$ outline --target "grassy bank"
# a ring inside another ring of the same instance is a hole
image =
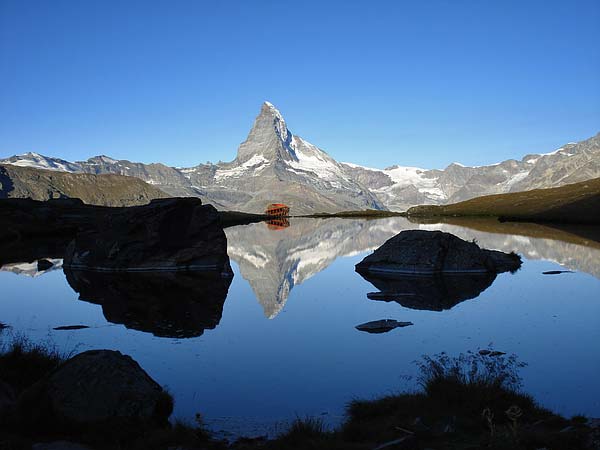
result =
[[[358,449],[393,448],[419,449],[424,448],[447,449],[474,449],[478,448],[511,449],[547,448],[558,449],[584,449],[590,432],[584,417],[564,418],[538,406],[530,396],[519,392],[520,380],[518,369],[523,365],[513,356],[495,356],[467,353],[454,358],[444,354],[423,358],[419,363],[421,374],[419,381],[420,388],[417,392],[394,395],[374,400],[355,400],[348,404],[346,421],[338,431],[326,432],[319,421],[312,419],[296,422],[287,433],[264,445],[266,449]]]
[[[297,419],[286,432],[274,439],[247,438],[231,443],[214,439],[205,428],[199,414],[195,423],[176,422],[165,427],[85,430],[74,429],[65,435],[40,434],[37,430],[17,428],[3,417],[0,421],[0,448],[29,450],[34,442],[65,440],[83,443],[95,449],[166,450],[170,448],[201,449],[373,449],[395,441],[393,448],[473,449],[477,448],[508,449],[550,448],[555,449],[584,449],[592,433],[583,417],[563,418],[537,405],[533,399],[519,390],[521,380],[518,371],[523,365],[516,357],[482,351],[453,357],[443,354],[423,358],[418,362],[420,373],[418,391],[371,400],[354,400],[347,406],[347,419],[338,430],[327,431],[319,419]],[[26,339],[16,339],[2,346],[0,358],[0,380],[11,386],[19,393],[50,373],[67,358],[48,346],[30,344]]]
[[[262,214],[247,213],[236,211],[218,211],[221,223],[224,228],[240,225],[245,225],[263,221],[268,220],[272,217]]]
[[[473,216],[477,217],[486,216],[498,217],[502,220],[515,221],[546,222],[588,224],[600,224],[600,178],[587,181],[554,188],[485,196],[449,205],[427,205],[412,207],[407,211],[408,217],[465,216]]]
[[[367,209],[368,210],[348,211],[343,211],[335,213],[318,213],[307,215],[298,216],[296,217],[313,218],[368,218],[380,218],[391,217],[404,216],[407,214],[400,212],[396,212],[383,210],[379,210]]]

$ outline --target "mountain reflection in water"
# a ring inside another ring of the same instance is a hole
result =
[[[224,277],[217,273],[193,272],[112,273],[83,271],[75,271],[64,268],[65,274],[70,287],[80,294],[80,300],[101,305],[103,314],[109,322],[124,325],[128,328],[151,333],[160,337],[187,338],[202,335],[205,329],[214,329],[220,322],[224,304],[232,278]]]
[[[374,250],[401,231],[411,229],[442,230],[466,240],[476,240],[481,247],[509,252],[513,251],[528,259],[554,261],[570,270],[586,272],[600,279],[600,243],[593,238],[597,232],[579,227],[572,233],[566,228],[558,229],[530,223],[501,223],[492,219],[445,219],[453,223],[413,223],[403,217],[372,220],[335,218],[321,219],[279,219],[267,222],[226,228],[229,257],[238,264],[242,277],[248,281],[267,318],[273,319],[283,308],[293,288],[325,269],[339,257],[350,256]],[[211,329],[218,325],[231,280],[221,278],[217,275],[193,273],[111,274],[87,272],[67,272],[67,280],[82,300],[101,305],[107,320],[159,336],[172,337],[191,337],[201,335],[205,329]],[[369,294],[371,299],[395,301],[408,308],[439,311],[451,308],[462,301],[476,297],[493,283],[495,276],[458,277],[431,279],[405,277],[393,279],[363,276],[382,292]],[[57,257],[56,250],[47,256],[39,251],[53,246],[37,242],[29,248],[19,248],[18,257],[21,261],[34,261],[39,257]],[[24,263],[8,258],[9,263],[2,266],[0,270],[37,276],[36,264]],[[60,268],[59,259],[53,269]],[[357,276],[353,271],[347,277]],[[15,252],[5,252],[7,257]]]
[[[274,318],[282,310],[293,287],[300,284],[326,268],[337,258],[374,250],[399,232],[410,229],[440,230],[449,232],[465,240],[476,240],[481,247],[506,252],[513,251],[528,259],[538,259],[554,261],[571,270],[584,271],[600,279],[600,244],[592,239],[582,238],[578,235],[536,224],[504,224],[492,219],[464,219],[460,225],[448,224],[420,224],[399,217],[373,220],[333,218],[327,219],[290,219],[289,227],[274,229],[262,224],[226,228],[229,255],[239,266],[242,277],[248,281],[264,311],[265,317]],[[428,287],[429,280],[399,280],[404,291],[412,290],[419,293],[410,300],[406,297],[398,302],[411,308],[440,310],[449,308],[466,299],[476,297],[493,282],[494,278],[479,277],[473,280],[453,281],[441,280]],[[377,287],[389,287],[390,281],[368,279]],[[416,299],[420,297],[423,302],[421,306]],[[357,276],[351,272],[347,276]]]
[[[225,230],[227,236],[229,257],[239,265],[242,277],[248,281],[264,311],[265,317],[274,318],[284,306],[293,287],[305,281],[326,268],[339,257],[352,255],[376,248],[388,239],[412,224],[403,219],[381,220],[352,220],[337,218],[330,219],[290,219],[290,227],[274,230],[262,224],[233,227]],[[355,276],[352,272],[347,276]]]

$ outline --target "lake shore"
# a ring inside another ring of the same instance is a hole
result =
[[[21,339],[4,344],[0,359],[0,380],[3,390],[0,405],[0,443],[6,448],[24,449],[41,448],[39,442],[70,441],[75,449],[169,449],[173,448],[198,449],[371,449],[397,448],[410,449],[433,448],[439,449],[496,448],[528,449],[545,447],[556,449],[596,449],[599,442],[600,428],[597,421],[581,416],[565,418],[537,405],[533,398],[521,392],[518,370],[524,365],[513,355],[486,349],[453,357],[441,354],[423,358],[418,364],[420,369],[419,390],[371,400],[354,400],[347,406],[345,422],[336,430],[326,430],[321,420],[313,418],[299,418],[290,424],[290,428],[274,439],[259,437],[239,438],[232,442],[216,439],[203,425],[200,412],[195,424],[179,422],[174,423],[136,417],[110,419],[110,434],[105,421],[83,423],[61,421],[55,416],[44,419],[52,427],[32,427],[31,423],[22,421],[23,414],[15,414],[44,384],[81,355],[68,357],[50,348]],[[92,389],[86,402],[93,404],[99,402]],[[173,402],[166,393],[164,403]],[[163,409],[169,414],[169,408],[164,405]]]

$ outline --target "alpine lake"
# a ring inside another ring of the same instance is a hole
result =
[[[567,417],[577,414],[600,418],[600,268],[600,232],[592,227],[558,227],[521,223],[501,223],[488,219],[426,224],[398,217],[381,219],[301,218],[227,228],[228,252],[234,273],[233,280],[217,280],[189,273],[168,276],[156,274],[134,279],[105,273],[99,278],[74,277],[63,272],[60,259],[45,270],[35,262],[13,263],[0,268],[0,320],[11,327],[0,332],[0,341],[12,335],[55,346],[68,355],[90,349],[114,349],[131,356],[176,398],[173,417],[193,421],[198,413],[211,430],[223,437],[275,435],[297,417],[317,417],[333,428],[343,420],[345,406],[351,399],[366,399],[418,389],[416,361],[424,355],[454,355],[486,348],[513,354],[528,365],[520,370],[523,391],[532,395],[540,404]],[[446,285],[425,277],[402,285],[400,295],[384,295],[390,288],[379,280],[367,280],[353,270],[356,264],[391,237],[407,229],[442,230],[476,242],[483,248],[519,253],[524,260],[520,271]],[[380,319],[393,319],[415,324],[378,334],[357,331],[356,325]]]

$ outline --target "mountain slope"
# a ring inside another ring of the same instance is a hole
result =
[[[45,200],[64,197],[79,198],[85,203],[89,204],[107,206],[129,206],[145,204],[153,199],[169,197],[166,193],[136,178],[117,175],[98,175],[78,173],[68,173],[55,170],[46,170],[23,166],[16,166],[8,165],[0,165],[0,198],[30,198],[36,200]]]
[[[370,189],[390,210],[403,210],[411,206],[421,204],[441,204],[454,203],[485,195],[524,191],[534,189],[554,187],[600,177],[600,134],[579,143],[570,143],[550,153],[544,154],[528,154],[520,160],[512,159],[486,166],[468,167],[454,162],[443,170],[430,170],[411,167],[393,166],[383,170],[364,167],[349,163],[344,163],[353,176]]]
[[[480,197],[449,205],[433,206],[416,206],[408,210],[408,216],[499,216],[513,219],[537,221],[555,221],[565,223],[579,223],[600,224],[600,177],[592,180],[566,185],[557,188],[537,189],[527,191],[493,195]]]

